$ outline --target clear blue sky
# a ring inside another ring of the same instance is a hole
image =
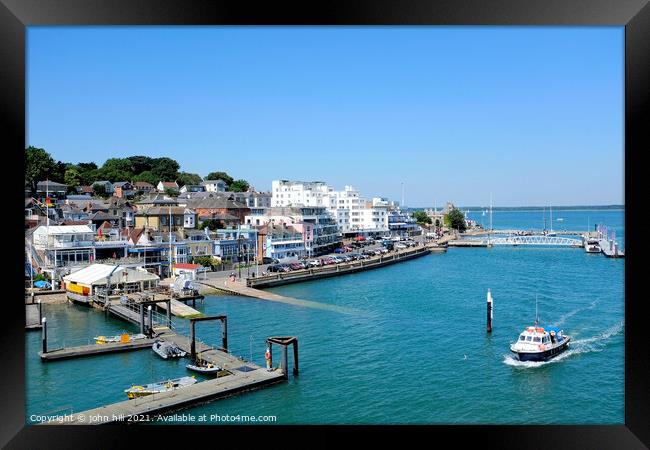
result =
[[[407,206],[426,206],[451,201],[459,205],[488,205],[491,191],[498,206],[605,204],[624,204],[624,27],[418,27],[29,27],[27,35],[27,144],[45,148],[57,161],[102,163],[108,158],[134,155],[167,156],[177,159],[183,171],[204,175],[219,170],[249,181],[257,190],[269,190],[273,179],[321,180],[339,189],[351,183],[367,197],[386,196],[400,201],[403,181]]]

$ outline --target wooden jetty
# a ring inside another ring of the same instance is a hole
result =
[[[200,354],[200,358],[222,368],[215,378],[178,389],[124,401],[64,416],[64,420],[53,419],[43,424],[64,424],[102,424],[120,422],[138,422],[144,418],[153,419],[161,413],[182,408],[249,390],[261,388],[287,380],[289,371],[288,367],[287,346],[294,345],[294,375],[298,374],[298,358],[297,339],[293,337],[267,339],[268,368],[263,368],[249,361],[245,361],[227,352],[227,316],[213,316],[190,319],[191,328],[191,336],[189,337],[171,332],[165,333],[158,339],[173,342],[193,358]],[[196,321],[220,320],[222,327],[222,349],[214,348],[196,340],[195,333]],[[272,370],[272,357],[269,352],[273,343],[283,346],[280,367]],[[142,383],[159,381],[161,380],[147,380]]]
[[[201,312],[187,305],[176,299],[171,298],[170,302],[171,304],[171,313],[175,316],[185,318],[194,317],[198,317],[204,315]],[[165,303],[161,303],[156,306],[164,310],[167,308]]]
[[[50,350],[45,353],[39,351],[39,355],[42,361],[50,361],[68,359],[112,353],[130,351],[151,348],[156,339],[142,339],[124,343],[116,343],[94,344]]]
[[[227,376],[222,376],[178,389],[124,401],[65,416],[62,421],[53,420],[43,423],[49,425],[73,425],[104,424],[120,422],[141,422],[147,420],[155,420],[155,416],[164,412],[181,409],[195,404],[228,396],[244,391],[261,388],[284,381],[286,377],[281,370],[268,371],[250,363],[237,360],[232,360],[229,365],[237,368],[229,370]]]

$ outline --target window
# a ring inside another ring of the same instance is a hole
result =
[[[540,337],[534,337],[533,341],[535,342],[539,342],[537,343],[541,342],[541,341]]]
[[[527,336],[526,339],[526,341],[530,342],[532,339],[532,337],[531,336]]]
[[[520,336],[519,340],[521,341],[525,341],[526,339],[527,338],[523,335],[520,335]]]

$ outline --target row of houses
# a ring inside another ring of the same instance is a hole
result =
[[[394,202],[378,197],[368,201],[349,185],[342,191],[335,191],[324,183],[275,180],[270,193],[250,192],[237,193],[223,191],[221,182],[203,186],[210,190],[188,189],[175,198],[153,190],[135,202],[124,196],[113,195],[105,201],[85,194],[46,199],[46,203],[34,198],[26,198],[25,221],[31,243],[29,249],[36,255],[30,263],[54,270],[110,259],[136,261],[160,275],[168,275],[176,264],[185,264],[200,256],[209,256],[225,262],[262,261],[264,257],[287,259],[316,256],[330,252],[341,245],[344,238],[356,235],[376,236],[385,234],[410,235],[419,231],[415,221]],[[116,187],[128,189],[130,185],[122,184]]]

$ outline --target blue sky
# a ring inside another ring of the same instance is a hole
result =
[[[406,205],[415,207],[452,202],[459,205],[488,205],[491,191],[496,206],[624,204],[624,27],[375,27],[28,27],[27,41],[27,144],[45,148],[55,159],[73,163],[93,161],[100,165],[108,158],[134,155],[169,156],[180,162],[181,170],[205,175],[215,170],[248,180],[257,190],[269,190],[273,179],[321,180],[339,189],[351,183],[367,197],[386,196],[400,201],[403,182]]]

